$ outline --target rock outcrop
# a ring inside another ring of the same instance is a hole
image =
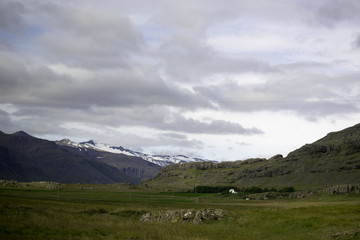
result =
[[[172,210],[146,213],[140,217],[140,221],[147,222],[188,222],[198,224],[204,221],[215,220],[220,220],[225,218],[230,214],[224,210],[218,209],[202,209],[198,210],[192,209],[183,209],[181,210]]]
[[[329,194],[331,195],[336,194],[345,194],[353,192],[358,193],[359,193],[360,189],[360,186],[358,185],[353,185],[350,184],[346,185],[336,185],[328,187],[327,187],[325,191]]]

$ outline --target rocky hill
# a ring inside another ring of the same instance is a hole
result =
[[[261,186],[265,187],[290,186],[295,186],[300,188],[315,187],[322,187],[330,185],[345,184],[360,184],[360,124],[354,126],[338,132],[329,133],[327,136],[311,144],[307,144],[299,149],[289,153],[287,157],[277,155],[269,159],[250,159],[243,161],[212,163],[214,162],[176,164],[167,166],[161,170],[155,178],[144,182],[145,186],[166,189],[177,189],[186,190],[198,185],[230,185],[238,187]]]

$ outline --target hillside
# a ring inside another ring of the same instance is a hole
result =
[[[269,159],[250,159],[243,161],[213,163],[209,162],[203,163],[188,163],[171,165],[163,168],[155,178],[145,182],[146,186],[150,187],[166,189],[191,189],[195,186],[200,185],[230,185],[238,187],[259,186],[275,187],[278,186],[296,186],[301,188],[312,187],[323,187],[328,185],[343,184],[360,184],[360,124],[354,126],[338,132],[330,133],[325,137],[311,144],[307,144],[299,149],[290,153],[284,159],[281,155],[277,155]]]
[[[82,153],[61,147],[54,142],[36,138],[24,132],[21,131],[13,134],[7,134],[0,132],[0,179],[8,179],[22,181],[52,181],[64,183],[128,183],[139,184],[144,177],[152,177],[160,168],[159,166],[149,163],[141,159],[127,156],[120,156],[120,154],[113,155],[105,153],[94,153],[93,155]],[[103,154],[101,158],[98,154]]]

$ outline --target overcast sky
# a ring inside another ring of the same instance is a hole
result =
[[[2,0],[0,4],[0,130],[7,133],[23,130],[32,135],[53,140],[67,138],[77,141],[92,140],[116,146],[122,146],[147,153],[180,154],[216,160],[235,160],[253,157],[270,157],[278,153],[286,155],[291,151],[324,136],[329,132],[340,130],[360,122],[360,0],[195,0],[172,1],[168,0]]]

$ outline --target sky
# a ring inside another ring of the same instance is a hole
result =
[[[360,123],[360,0],[224,0],[185,0],[181,1],[155,0],[1,0],[0,5],[0,131],[10,133],[21,130],[38,137],[53,140],[68,138],[78,142],[92,139],[97,142],[129,148],[151,154],[185,155],[221,161],[241,160],[256,157],[268,158],[276,154],[285,155],[305,144],[314,142],[328,133]]]

